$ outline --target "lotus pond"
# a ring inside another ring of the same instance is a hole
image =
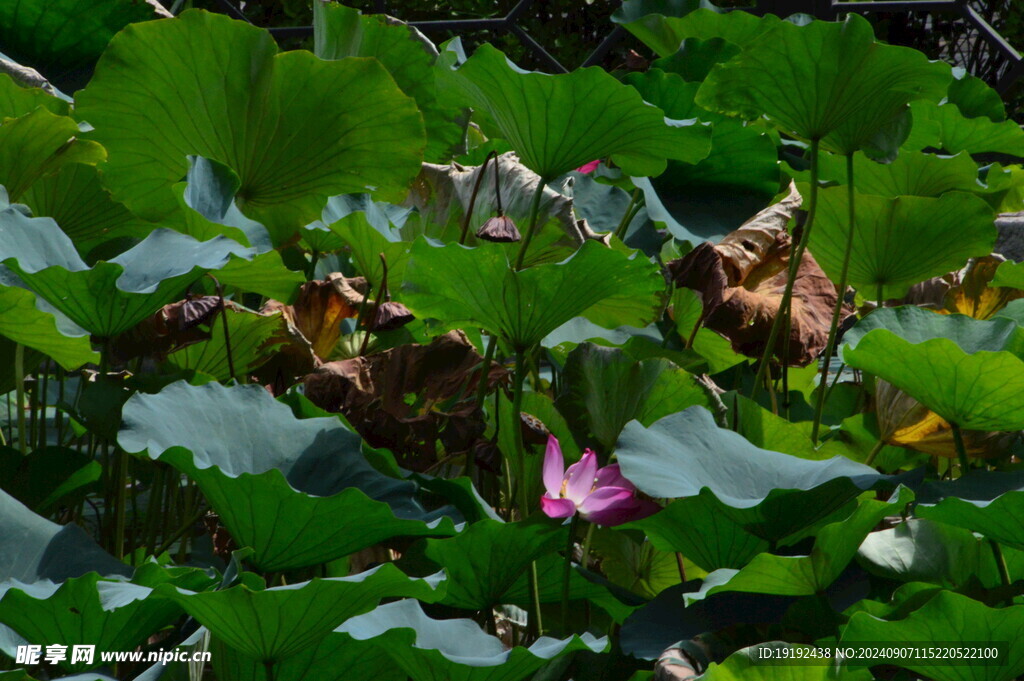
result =
[[[492,45],[433,44],[405,23],[316,0],[312,50],[282,51],[267,31],[222,15],[124,0],[17,2],[0,6],[1,46],[12,60],[0,75],[0,639],[0,679],[295,681],[614,681],[663,679],[1011,681],[1024,673],[1024,266],[996,254],[997,215],[1024,210],[1024,132],[985,82],[910,48],[881,44],[860,15],[836,23],[721,11],[705,3],[628,0],[613,18],[647,46],[652,61],[612,72],[593,66],[554,76],[521,70]]]

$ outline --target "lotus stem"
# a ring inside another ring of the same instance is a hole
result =
[[[525,519],[529,514],[529,488],[525,479],[526,458],[521,425],[521,414],[523,383],[525,368],[524,351],[517,348],[515,355],[515,375],[513,380],[512,425],[515,448],[519,466],[519,478],[517,482],[519,498],[520,517]],[[528,632],[535,638],[543,631],[538,582],[535,560],[528,567],[528,583],[531,601],[531,611],[528,620]]]
[[[567,636],[569,632],[568,620],[569,610],[570,582],[574,543],[574,539],[576,534],[579,521],[579,515],[575,514],[571,519],[569,529],[564,560],[563,578],[561,598],[561,627],[560,631],[562,636]]]
[[[884,300],[883,296],[884,284],[880,281],[877,285],[876,297],[877,305],[878,309],[884,308]]]
[[[582,547],[581,566],[585,569],[589,569],[589,556],[592,538],[596,526],[592,523],[588,523],[588,527]]]
[[[219,307],[223,323],[223,329],[226,355],[229,373],[229,380],[235,380],[236,378],[232,349],[230,339],[230,334],[227,316],[227,311],[224,297],[222,284],[212,275],[210,275],[217,287],[219,301]]]
[[[486,156],[476,179],[472,190],[468,207],[465,213],[458,243],[464,245],[467,237],[479,189],[486,171],[486,167],[492,158],[497,159],[497,151],[491,151]],[[497,168],[496,170],[496,193],[498,190]],[[500,196],[497,200],[500,211]]]
[[[816,446],[818,442],[821,419],[828,395],[828,373],[832,355],[835,349],[839,323],[843,308],[849,268],[855,230],[855,219],[854,158],[852,154],[846,156],[848,200],[848,224],[846,245],[843,262],[837,289],[837,298],[832,317],[828,339],[821,369],[821,378],[819,382],[819,393],[812,428],[812,443]]]
[[[624,241],[628,228],[636,214],[639,212],[641,206],[639,200],[642,191],[635,187],[631,195],[630,201],[622,218],[614,233],[614,237]]]
[[[266,681],[275,681],[275,669],[276,663],[271,660],[264,660],[263,664],[265,672]]]
[[[531,201],[527,231],[519,250],[515,263],[514,269],[517,271],[522,269],[525,256],[534,236],[537,226],[540,202],[546,185],[546,180],[542,177],[539,181]]]
[[[791,252],[787,282],[779,308],[772,325],[766,345],[751,392],[751,399],[755,398],[771,361],[778,336],[790,308],[794,284],[802,257],[808,243],[815,219],[817,205],[820,139],[812,139],[811,144],[811,164],[810,171],[811,181],[806,220],[799,240]],[[783,371],[787,371],[786,362],[787,358],[783,360]]]
[[[997,541],[993,539],[989,538],[988,543],[992,552],[1002,585],[1010,588],[1011,582],[1007,565],[1005,558]],[[1006,605],[1008,606],[1013,604],[1013,600],[1012,596],[1007,596]]]
[[[681,583],[686,583],[687,579],[684,560],[682,553],[677,551],[675,552],[675,556],[677,567],[678,574],[680,578]]]
[[[24,386],[25,375],[24,368],[24,346],[20,344],[16,344],[14,365],[16,394],[16,410],[18,433],[18,447],[19,451],[22,456],[27,456],[26,423],[24,409],[24,399],[25,395]]]
[[[477,410],[481,410],[487,393],[489,372],[492,361],[495,354],[497,343],[497,335],[491,335],[488,341],[483,359],[478,382],[475,405]],[[475,458],[474,451],[472,449],[466,456],[465,473],[472,483],[475,465]]]
[[[961,477],[967,474],[969,470],[969,461],[960,426],[952,422],[951,426],[955,445],[961,469]]]
[[[874,461],[878,454],[884,447],[886,443],[885,443],[884,439],[880,438],[873,447],[870,451],[864,463],[868,466],[872,466]]]

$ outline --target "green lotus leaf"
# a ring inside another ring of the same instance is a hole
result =
[[[974,473],[952,482],[930,483],[915,511],[915,515],[981,534],[1018,550],[1024,550],[1024,480],[1019,472]]]
[[[701,82],[706,78],[715,64],[725,62],[738,54],[741,48],[737,45],[717,37],[706,40],[701,40],[697,38],[684,38],[675,54],[655,60],[651,64],[651,69],[658,69],[681,76],[686,82]]]
[[[1011,681],[1024,671],[1024,648],[1019,633],[1024,624],[1024,606],[993,608],[970,598],[950,591],[942,591],[908,616],[895,621],[886,621],[866,613],[855,613],[843,630],[839,645],[852,647],[865,642],[882,642],[897,649],[902,644],[926,645],[936,641],[948,646],[962,643],[982,646],[997,645],[1002,647],[999,660],[985,664],[954,665],[948,660],[931,660],[911,657],[845,661],[848,666],[857,667],[887,663],[908,669],[937,681]]]
[[[236,650],[265,663],[276,663],[311,646],[349,618],[370,611],[385,597],[410,597],[434,603],[444,592],[444,577],[441,573],[422,579],[408,577],[392,564],[385,564],[359,574],[338,578],[317,578],[304,582],[261,590],[253,590],[243,585],[217,591],[195,592],[169,586],[159,587],[156,592],[175,601],[214,635]]]
[[[409,243],[402,240],[398,231],[393,228],[393,221],[401,222],[408,212],[372,202],[366,194],[332,197],[325,208],[322,219],[329,231],[350,247],[352,259],[360,274],[366,277],[375,289],[380,289],[384,269],[379,255],[383,253],[387,261],[389,288],[395,288],[403,280],[409,256]]]
[[[915,307],[878,309],[845,334],[841,355],[848,366],[868,372],[896,386],[949,422],[966,429],[993,431],[1023,429],[1024,424],[1024,332],[1012,320],[1001,318],[981,322],[962,315],[940,315]]]
[[[961,192],[949,192],[939,197],[901,196],[894,199],[865,195],[856,195],[856,228],[849,264],[848,282],[869,299],[888,299],[902,297],[911,285],[959,269],[972,257],[987,255],[992,252],[997,236],[993,211],[983,199]],[[843,265],[849,227],[849,201],[847,188],[836,187],[820,191],[818,195],[818,211],[809,247],[817,262],[833,281],[838,281]]]
[[[407,681],[407,677],[392,661],[388,653],[370,642],[361,643],[344,634],[330,633],[313,644],[308,646],[275,665],[273,673],[273,681],[302,681],[306,679],[316,679],[320,681]],[[233,681],[269,681],[265,665],[260,660],[240,653],[214,637],[211,642],[213,669],[218,678],[227,678]]]
[[[949,65],[929,61],[924,54],[909,48],[885,45],[875,41],[872,26],[859,15],[849,14],[843,23],[816,21],[802,27],[782,21],[746,47],[736,58],[715,67],[697,94],[697,104],[712,110],[751,119],[765,115],[786,132],[808,140],[820,139],[824,149],[846,155],[861,150],[875,158],[892,159],[909,131],[907,104],[916,99],[938,100],[945,95],[951,77]]]
[[[210,328],[210,339],[189,345],[168,355],[166,365],[180,371],[189,371],[214,377],[219,382],[247,375],[270,359],[283,343],[287,342],[286,324],[281,314],[263,315],[247,310],[226,308],[229,342],[224,335],[224,317],[216,316]],[[231,363],[228,360],[228,342],[230,346]],[[231,364],[235,368],[235,376],[231,376]]]
[[[854,166],[855,188],[861,194],[895,198],[908,195],[922,197],[938,197],[949,191],[979,192],[984,188],[978,184],[978,166],[966,152],[951,157],[939,156],[904,149],[895,160],[887,164],[874,162],[860,152],[854,153]],[[832,154],[822,154],[819,163],[821,178],[846,184],[846,159]],[[809,182],[809,174],[801,179]]]
[[[858,548],[864,539],[886,515],[900,514],[913,499],[913,492],[901,486],[889,502],[870,500],[862,501],[852,515],[838,522],[827,525],[819,530],[810,554],[799,556],[782,556],[762,552],[740,570],[727,569],[717,570],[706,577],[699,591],[684,596],[688,604],[719,592],[734,591],[789,596],[805,596],[823,593],[840,575],[857,553]]]
[[[664,288],[664,280],[655,266],[636,254],[630,257],[590,240],[564,262],[538,265],[517,272],[512,270],[505,250],[497,246],[483,246],[473,249],[454,244],[440,247],[422,239],[413,244],[401,298],[419,318],[437,318],[454,327],[462,323],[474,324],[503,337],[516,347],[524,349],[536,344],[562,324],[581,314],[602,326],[645,325],[654,319],[660,308],[659,294]]]
[[[586,442],[592,437],[602,452],[611,453],[625,424],[635,419],[647,426],[664,416],[695,405],[709,406],[707,395],[692,375],[663,359],[634,360],[621,350],[607,348],[584,342],[570,353],[563,368],[560,394],[555,404],[574,429],[581,442]]]
[[[708,329],[704,328],[702,322],[703,306],[700,296],[693,290],[678,286],[673,292],[671,300],[672,316],[681,339],[689,338],[697,324],[702,324],[693,340],[692,349],[707,361],[709,374],[714,375],[732,367],[739,363],[748,361],[746,357],[737,353],[733,350],[730,342],[722,336]],[[687,370],[696,371],[687,366]]]
[[[156,230],[142,242],[107,262],[100,262],[90,269],[76,251],[71,241],[50,218],[28,218],[12,207],[0,211],[0,260],[23,280],[25,285],[74,322],[96,336],[109,338],[130,328],[168,303],[180,298],[187,288],[207,271],[221,268],[234,255],[250,255],[250,251],[223,236],[203,243],[171,230]]]
[[[59,581],[93,572],[105,575],[131,575],[131,569],[104,551],[76,524],[58,525],[34,513],[7,493],[0,489],[0,580],[17,580],[24,583],[46,580]]]
[[[102,52],[115,33],[130,23],[171,16],[159,2],[148,0],[99,0],[84,4],[75,0],[20,0],[0,6],[0,42],[6,54],[18,62],[32,66],[52,80],[80,81]]]
[[[925,582],[955,589],[968,586],[975,579],[987,588],[1002,586],[998,569],[988,542],[965,529],[924,518],[912,518],[891,529],[873,532],[867,536],[858,551],[858,561],[868,571],[879,576],[904,582]],[[1011,574],[1020,574],[1024,553],[1005,547],[1001,550]]]
[[[29,88],[20,86],[7,73],[0,73],[0,121],[7,118],[16,118],[32,112],[38,107],[42,107],[57,115],[67,115],[69,108],[68,103],[38,88]]]
[[[970,118],[966,117],[954,103],[938,105],[930,101],[919,101],[910,104],[915,126],[911,136],[906,143],[907,148],[918,149],[930,146],[941,148],[953,154],[965,151],[972,153],[992,152],[1024,156],[1024,130],[1014,121],[995,122],[985,116]]]
[[[1004,287],[1018,289],[1024,289],[1024,265],[1010,261],[1005,261],[998,266],[994,277],[990,284],[995,287]]]
[[[722,39],[742,48],[770,29],[781,20],[772,14],[762,18],[740,11],[723,12],[706,0],[627,0],[611,17],[612,21],[623,26],[660,56],[665,57],[675,54],[685,40],[692,38],[703,40]]]
[[[645,104],[637,94],[600,68],[583,68],[567,74],[552,75],[519,70],[496,48],[486,44],[454,71],[441,66],[442,82],[461,94],[467,103],[487,114],[503,137],[513,146],[523,163],[547,181],[595,159],[609,158],[629,176],[654,176],[663,172],[669,159],[696,162],[708,154],[711,131],[694,121],[667,120],[658,108]]]
[[[379,474],[361,453],[362,439],[335,418],[296,419],[287,405],[277,402],[260,386],[221,387],[218,383],[195,387],[177,381],[154,395],[135,394],[125,405],[119,443],[127,452],[147,452],[150,458],[166,461],[195,480],[238,544],[256,550],[251,562],[270,572],[324,563],[396,536],[449,536],[456,530],[443,511],[427,513],[414,497],[416,485]]]
[[[454,537],[441,539],[425,539],[412,546],[406,554],[402,563],[432,570],[443,568],[448,576],[447,592],[441,602],[446,605],[472,610],[486,609],[506,602],[503,598],[532,562],[564,545],[566,528],[549,522],[532,521],[509,523],[488,519],[475,522]]]
[[[801,663],[791,661],[798,655],[801,649],[811,651],[815,650],[812,646],[775,641],[771,641],[744,648],[730,655],[722,663],[711,663],[706,671],[701,677],[702,681],[870,681],[874,678],[867,669],[850,670],[842,667],[837,670],[829,661]],[[764,659],[766,649],[776,656],[776,662],[771,662]]]
[[[60,584],[44,581],[27,584],[16,581],[0,582],[0,623],[10,627],[29,642],[44,646],[54,644],[70,646],[85,643],[96,646],[99,651],[113,651],[132,650],[178,618],[183,611],[174,601],[151,593],[150,589],[130,584],[116,583],[120,590],[118,603],[105,602],[100,591],[101,577],[94,572],[81,577],[69,579]],[[104,664],[97,654],[92,664],[71,664],[69,659],[58,663],[61,668],[70,671],[83,671]]]
[[[963,115],[968,118],[987,117],[992,121],[998,123],[1006,120],[1005,105],[998,91],[988,85],[981,79],[967,73],[963,67],[954,67],[953,72],[954,78],[949,87],[947,95],[947,102],[956,105]]]
[[[6,267],[0,267],[0,334],[19,344],[45,353],[66,369],[72,370],[90,362],[97,363],[100,356],[93,350],[87,333],[65,317],[37,299],[36,295],[24,287],[24,283]]]
[[[67,164],[81,164],[94,165],[106,159],[106,151],[95,142],[76,139],[81,133],[75,121],[68,117],[55,115],[45,108],[38,108],[30,113],[15,119],[5,121],[0,124],[0,185],[5,186],[11,201],[19,201],[31,185],[45,175],[55,172]]]
[[[100,479],[102,471],[101,464],[87,454],[67,447],[47,446],[40,447],[30,452],[25,456],[15,448],[7,446],[0,449],[0,487],[35,511],[42,512],[52,509],[53,505],[62,500],[68,505],[83,502],[86,490]]]
[[[653,179],[634,182],[644,191],[649,218],[664,223],[676,238],[690,241],[719,240],[769,204],[779,190],[780,178],[777,148],[764,130],[708,111],[696,105],[693,99],[700,87],[698,83],[685,83],[679,75],[653,69],[645,73],[627,75],[626,82],[637,88],[645,100],[660,107],[672,118],[695,118],[714,122],[709,155],[695,164],[671,161],[664,173]]]
[[[303,51],[279,54],[270,33],[246,24],[197,10],[184,12],[179,18],[130,26],[114,38],[98,64],[92,82],[76,97],[76,112],[97,129],[91,134],[109,150],[111,158],[104,170],[104,179],[116,198],[145,219],[160,220],[173,212],[177,205],[168,189],[186,173],[188,154],[204,156],[232,168],[240,176],[239,207],[248,216],[264,225],[278,244],[288,239],[303,225],[317,218],[328,196],[373,188],[379,196],[400,200],[419,169],[424,142],[422,120],[413,100],[405,96],[377,60],[356,58],[326,63]]]
[[[382,63],[405,94],[414,98],[424,119],[427,137],[425,161],[443,163],[465,152],[468,112],[462,108],[442,106],[439,102],[433,66],[438,56],[437,47],[415,28],[383,15],[364,16],[357,10],[321,0],[313,3],[314,53],[322,59],[337,60],[349,57],[374,57]]]
[[[63,165],[59,172],[38,178],[22,195],[19,201],[29,206],[34,217],[51,217],[73,242],[80,253],[87,254],[100,244],[120,238],[142,239],[152,231],[154,225],[136,217],[122,204],[114,200],[102,185],[99,172],[95,166],[77,163]]]
[[[578,651],[602,652],[609,646],[606,638],[597,639],[588,633],[562,640],[542,636],[528,648],[517,646],[510,650],[497,638],[485,633],[472,619],[432,619],[424,613],[419,603],[413,600],[403,600],[378,607],[371,612],[348,621],[336,630],[358,641],[370,641],[387,652],[398,666],[414,681],[521,681],[555,658]]]

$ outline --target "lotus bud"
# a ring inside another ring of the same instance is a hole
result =
[[[504,215],[489,218],[476,233],[477,238],[492,242],[505,243],[517,242],[521,240],[521,235],[511,218]]]
[[[416,318],[405,305],[397,302],[388,301],[381,304],[378,308],[373,326],[372,331],[377,332],[393,330],[401,327]]]

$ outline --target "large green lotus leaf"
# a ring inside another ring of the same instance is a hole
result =
[[[217,381],[225,381],[247,375],[271,358],[281,344],[287,343],[287,325],[280,313],[262,315],[248,310],[228,308],[226,312],[232,364],[228,362],[228,343],[224,334],[224,316],[215,317],[210,330],[210,339],[190,345],[168,355],[166,364],[175,370],[189,371],[214,377]],[[236,376],[231,376],[231,364]]]
[[[660,69],[666,72],[678,74],[687,82],[702,82],[715,64],[727,61],[739,53],[741,47],[716,36],[707,40],[701,40],[697,38],[688,38],[683,40],[677,51],[672,55],[655,60],[651,64],[652,69]]]
[[[691,348],[707,361],[709,374],[714,375],[732,367],[741,362],[746,362],[748,358],[735,352],[726,338],[702,326],[698,329]],[[703,307],[701,298],[696,291],[682,287],[678,287],[673,291],[671,300],[673,321],[681,338],[689,338],[695,326],[702,321]],[[687,366],[687,370],[696,371]]]
[[[485,43],[468,60],[454,71],[441,66],[442,82],[459,92],[464,100],[490,117],[500,133],[515,149],[523,163],[547,181],[595,159],[609,158],[629,176],[656,176],[665,170],[667,159],[696,162],[709,152],[710,130],[696,122],[666,119],[658,108],[645,104],[634,90],[620,83],[603,69],[592,67],[557,75],[521,71],[495,48]]]
[[[0,334],[19,344],[45,353],[66,369],[73,370],[87,363],[99,361],[99,354],[93,351],[87,333],[58,312],[54,313],[42,307],[35,294],[25,288],[23,282],[5,267],[0,266]]]
[[[982,199],[963,192],[949,192],[939,197],[903,196],[894,199],[860,194],[855,196],[856,219],[853,247],[849,257],[848,283],[870,299],[888,299],[902,297],[911,285],[959,269],[971,258],[991,253],[998,235],[991,207]],[[833,281],[837,281],[842,270],[849,226],[849,201],[847,187],[836,187],[819,191],[817,216],[809,247],[816,260]]]
[[[716,240],[735,229],[769,203],[778,191],[780,178],[777,150],[774,143],[764,130],[708,111],[696,106],[693,99],[699,87],[699,83],[685,83],[679,75],[654,69],[642,74],[630,74],[625,81],[637,89],[646,101],[660,107],[672,118],[696,118],[714,122],[709,155],[695,164],[671,161],[664,173],[653,179],[635,182],[644,191],[649,218],[657,222],[663,222],[676,238],[693,241]]]
[[[915,126],[911,136],[906,143],[907,148],[920,149],[928,146],[939,147],[950,153],[965,151],[973,154],[987,152],[1010,154],[1016,156],[1024,156],[1024,130],[1014,121],[995,122],[986,117],[967,118],[954,103],[938,105],[930,101],[919,101],[910,104]]]
[[[711,663],[705,673],[701,675],[702,681],[871,681],[874,677],[867,669],[850,670],[844,667],[837,669],[828,661],[802,663],[792,661],[802,650],[815,651],[811,646],[776,641],[772,641],[745,648],[731,654],[721,663]],[[764,659],[765,649],[769,649],[778,661],[772,662]]]
[[[55,115],[45,108],[38,108],[24,116],[3,122],[0,126],[0,184],[6,187],[11,201],[19,201],[30,186],[43,176],[55,172],[65,165],[76,163],[94,165],[106,159],[106,151],[95,142],[76,139],[81,133],[75,121],[68,117]]]
[[[904,582],[925,582],[955,589],[968,586],[975,579],[987,588],[1002,586],[991,548],[986,540],[965,529],[924,518],[912,518],[890,529],[873,532],[867,536],[858,551],[858,561],[868,571],[879,576]],[[1004,546],[1002,552],[1011,575],[1020,574],[1024,553]]]
[[[655,358],[637,362],[619,349],[607,348],[584,342],[570,353],[563,368],[560,394],[555,404],[582,441],[593,439],[603,452],[610,454],[625,424],[635,419],[647,426],[667,415],[695,405],[709,406],[707,396],[693,375],[677,367],[667,360]]]
[[[531,562],[563,545],[565,541],[566,528],[555,524],[535,521],[508,523],[488,519],[476,522],[452,538],[422,540],[408,550],[402,562],[432,570],[443,567],[448,576],[447,593],[441,602],[447,605],[472,610],[486,609],[505,602],[503,598]]]
[[[976,472],[952,482],[932,483],[915,510],[917,516],[980,533],[999,542],[1024,551],[1024,477],[1018,472]]]
[[[0,489],[0,580],[16,580],[27,583],[43,580],[57,581],[80,576],[93,571],[106,575],[131,575],[131,569],[104,551],[76,524],[58,525],[36,514],[5,492]]]
[[[424,119],[427,137],[425,161],[443,163],[465,151],[468,113],[464,108],[442,106],[439,102],[433,66],[439,56],[436,47],[414,27],[382,15],[363,16],[359,11],[333,2],[318,1],[313,3],[314,53],[322,59],[336,60],[352,57],[374,57],[382,63],[405,94],[414,98]]]
[[[80,80],[83,71],[91,67],[116,32],[130,23],[171,16],[169,12],[158,2],[150,0],[96,0],[87,4],[73,0],[16,0],[0,6],[0,44],[6,54],[16,61],[33,67],[52,80]]]
[[[807,596],[824,592],[839,576],[854,557],[862,541],[886,515],[900,514],[913,499],[912,491],[901,486],[889,502],[864,500],[848,518],[825,526],[818,531],[813,547],[809,555],[783,556],[766,553],[759,554],[740,570],[724,569],[710,573],[705,579],[699,591],[685,596],[688,603],[720,592],[733,591],[789,596]]]
[[[384,254],[387,261],[389,289],[395,289],[403,279],[409,256],[409,243],[403,241],[398,231],[393,228],[393,220],[401,221],[405,216],[403,212],[373,202],[367,194],[332,197],[323,211],[322,224],[351,249],[351,257],[360,274],[366,277],[375,289],[380,289],[384,269],[379,255]],[[307,228],[315,228],[317,222]]]
[[[660,56],[665,57],[675,54],[684,40],[691,38],[706,40],[719,38],[741,47],[745,46],[779,22],[779,18],[771,14],[763,18],[741,11],[721,12],[711,3],[706,0],[627,0],[611,17],[612,21],[623,26]]]
[[[642,491],[652,497],[673,499],[694,496],[707,487],[723,504],[736,509],[751,509],[766,500],[774,490],[811,490],[832,481],[839,481],[839,488],[831,493],[837,497],[846,496],[845,502],[885,478],[872,469],[839,456],[822,461],[812,461],[755,447],[740,435],[717,426],[710,412],[701,407],[691,407],[681,412],[667,416],[647,428],[635,420],[626,425],[616,447],[616,454],[624,475]]]
[[[602,652],[609,646],[606,638],[597,639],[588,633],[562,640],[542,636],[528,648],[517,646],[508,651],[501,640],[484,632],[476,623],[468,619],[432,619],[424,613],[419,603],[413,600],[403,600],[378,607],[371,612],[348,621],[336,630],[358,641],[370,641],[387,652],[412,681],[522,681],[553,659],[578,651]]]
[[[310,678],[319,681],[407,681],[407,676],[394,664],[386,651],[369,642],[359,642],[344,634],[332,632],[274,666],[273,681],[303,681]],[[269,681],[265,665],[260,660],[243,654],[228,646],[214,637],[211,642],[213,669],[218,678],[225,678],[234,681]]]
[[[953,71],[954,79],[950,84],[947,95],[947,103],[954,103],[967,118],[974,118],[984,116],[997,123],[1006,120],[1005,105],[998,91],[988,85],[981,79],[971,75],[962,67],[954,67]]]
[[[878,163],[869,159],[861,152],[854,153],[854,174],[856,191],[862,194],[895,198],[902,196],[938,197],[949,191],[978,192],[984,188],[978,183],[978,166],[966,152],[951,157],[939,156],[904,149],[895,160],[887,164]],[[822,154],[819,161],[820,177],[826,180],[834,180],[846,185],[846,159],[832,154]],[[801,178],[809,183],[809,175]]]
[[[660,308],[659,294],[664,288],[664,280],[657,268],[637,253],[629,256],[590,240],[564,262],[538,265],[517,272],[512,270],[505,250],[497,246],[483,246],[472,249],[455,244],[440,247],[422,239],[413,244],[401,298],[419,318],[436,318],[452,326],[468,322],[500,335],[517,347],[525,349],[536,344],[562,324],[581,314],[602,326],[615,327],[622,325],[644,326],[655,318]]]
[[[22,195],[20,201],[30,207],[35,217],[51,217],[71,239],[80,253],[88,254],[94,247],[104,242],[123,237],[143,239],[155,226],[136,217],[122,204],[112,199],[108,191],[102,186],[99,172],[95,166],[77,163],[64,165],[59,172],[38,178]]]
[[[1011,261],[1007,261],[1002,263],[998,266],[994,277],[991,283],[992,287],[1005,287],[1017,289],[1024,289],[1024,265]]]
[[[67,115],[69,108],[68,103],[63,100],[48,93],[41,89],[24,87],[18,84],[6,73],[0,73],[0,121],[7,118],[16,118],[32,112],[38,107],[42,107],[57,115]]]
[[[949,65],[929,61],[924,54],[909,48],[876,43],[871,25],[859,15],[851,14],[841,23],[814,21],[804,27],[781,21],[728,62],[715,67],[697,95],[697,103],[708,109],[752,119],[765,115],[785,131],[808,140],[819,139],[825,149],[846,155],[861,150],[874,157],[892,159],[909,131],[907,103],[918,98],[937,100],[945,95],[951,77]]]
[[[1024,332],[1010,319],[998,318],[988,321],[979,321],[963,315],[937,315],[929,311],[910,306],[878,310],[862,320],[844,336],[841,356],[848,366],[874,374],[902,390],[950,422],[971,430],[1019,430],[1024,428]]]
[[[0,487],[37,512],[49,512],[57,502],[63,501],[66,507],[83,502],[87,490],[102,477],[102,465],[87,453],[66,447],[40,446],[24,456],[15,446],[0,447]]]
[[[444,577],[441,573],[422,579],[408,577],[392,564],[385,564],[350,577],[320,579],[262,590],[253,590],[243,584],[224,590],[198,592],[167,586],[158,588],[156,592],[175,601],[217,637],[236,650],[263,662],[278,662],[311,646],[349,618],[370,611],[385,597],[409,597],[433,603],[443,594]]]
[[[119,443],[128,452],[148,451],[149,456],[171,464],[195,480],[238,544],[254,548],[253,562],[265,570],[285,570],[327,562],[395,536],[446,536],[454,533],[453,521],[437,512],[427,513],[414,497],[416,485],[382,475],[369,464],[361,451],[362,439],[335,418],[296,419],[287,405],[278,402],[259,386],[224,387],[214,383],[196,387],[177,381],[155,395],[135,394],[125,405]]]
[[[656,325],[652,324],[645,328],[623,326],[608,330],[583,317],[576,317],[557,328],[542,340],[542,346],[549,349],[558,364],[563,364],[570,351],[582,342],[589,342],[606,347],[620,347],[636,361],[656,356],[668,359],[678,366],[694,373],[717,373],[711,363],[712,370],[708,371],[709,363],[700,355],[692,349],[675,350],[662,346],[665,338]]]
[[[97,128],[93,134],[111,153],[103,178],[116,197],[145,219],[158,220],[174,212],[176,205],[170,187],[187,172],[187,155],[196,154],[230,166],[240,177],[239,206],[248,216],[264,224],[278,243],[285,241],[303,225],[317,218],[328,196],[373,188],[380,196],[400,200],[419,169],[424,143],[422,120],[413,100],[403,95],[385,69],[374,59],[348,59],[327,63],[301,51],[280,54],[269,32],[204,11],[189,11],[174,19],[130,26],[114,38],[98,64],[91,84],[77,95],[77,113]]]
[[[76,251],[69,237],[49,218],[28,218],[12,207],[0,211],[0,261],[19,275],[27,286],[78,325],[97,336],[110,337],[127,330],[168,303],[180,298],[187,288],[207,271],[221,268],[234,254],[251,256],[250,250],[222,236],[204,243],[170,230],[156,230],[140,243],[107,262],[100,262],[90,269]]]
[[[886,621],[866,613],[855,613],[842,631],[840,646],[855,646],[868,641],[870,646],[880,642],[898,649],[901,644],[926,645],[937,641],[945,645],[969,644],[973,646],[1002,645],[1000,659],[967,665],[953,665],[951,660],[930,660],[911,657],[863,660],[847,659],[846,664],[853,667],[873,665],[884,662],[909,669],[936,681],[1013,681],[1024,671],[1024,642],[1019,635],[1024,623],[1024,606],[993,608],[970,598],[950,591],[942,591],[908,616],[894,621]]]
[[[16,581],[0,582],[0,623],[8,626],[30,642],[40,645],[61,644],[69,647],[84,643],[95,645],[100,652],[132,650],[178,618],[182,612],[180,606],[172,600],[151,593],[149,589],[129,584],[118,583],[120,600],[116,603],[104,602],[100,591],[101,577],[94,572],[81,577],[69,579],[60,584],[44,581],[27,584]],[[104,664],[97,654],[92,664],[59,662],[60,667],[69,671],[83,671]]]

